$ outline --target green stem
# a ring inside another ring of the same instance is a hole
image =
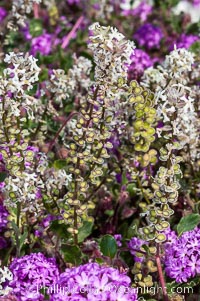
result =
[[[20,230],[20,220],[21,208],[21,204],[19,201],[17,204],[17,227],[19,231],[19,233],[21,233]],[[20,242],[19,237],[17,233],[15,233],[16,239],[16,247],[17,257],[20,257]]]
[[[17,226],[19,229],[20,225],[20,220],[21,208],[21,204],[19,201],[17,204]]]
[[[8,145],[10,154],[12,157],[13,153],[12,148],[11,149],[9,135],[7,130],[6,121],[7,118],[5,108],[5,100],[3,97],[2,102],[2,108],[3,112],[2,119],[4,134],[6,139],[6,141]]]
[[[75,232],[74,233],[74,244],[77,245],[78,245],[78,234],[76,233],[78,230],[78,218],[77,211],[78,207],[76,206],[74,206],[73,216],[74,222],[73,224]],[[92,119],[92,117],[94,106],[95,105],[91,104],[89,114],[90,118],[89,119],[86,123],[85,130],[83,134],[82,138],[84,141],[86,136],[87,130],[87,129]],[[78,182],[75,178],[75,183],[74,194],[73,198],[75,201],[78,197]],[[99,87],[98,85],[96,89],[94,92],[94,99],[96,100],[98,93]],[[78,158],[77,161],[75,168],[76,169],[80,169],[80,158]],[[77,151],[78,152],[80,151],[82,147],[79,147]]]
[[[51,151],[51,150],[53,147],[59,135],[64,128],[68,122],[74,115],[78,114],[78,112],[71,112],[70,114],[64,122],[63,124],[56,134],[53,140],[50,144],[49,147],[48,152]]]

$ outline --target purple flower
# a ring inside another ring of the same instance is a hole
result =
[[[149,244],[145,241],[136,237],[133,237],[128,243],[128,247],[130,251],[130,253],[134,256],[134,260],[137,262],[142,262],[144,259],[142,253],[140,253],[142,245],[147,244],[145,245]]]
[[[171,52],[174,48],[174,45],[176,45],[177,49],[180,48],[184,48],[188,49],[192,44],[198,40],[199,40],[199,37],[194,35],[191,35],[181,34],[179,38],[174,42],[173,41],[173,45],[171,45],[169,49]]]
[[[144,1],[142,1],[137,7],[133,9],[132,14],[134,16],[139,16],[142,21],[146,21],[147,17],[152,11],[152,6],[148,4]]]
[[[6,227],[8,222],[7,218],[9,214],[6,208],[1,204],[0,205],[0,232],[4,231]]]
[[[8,244],[5,238],[1,236],[0,237],[0,249],[5,249],[8,245]]]
[[[7,11],[2,7],[0,7],[0,24],[2,22],[7,15]]]
[[[47,258],[41,253],[32,253],[32,254],[24,256],[20,258],[15,258],[11,264],[10,269],[13,274],[14,278],[8,285],[13,288],[13,291],[18,298],[19,301],[40,301],[44,300],[44,296],[41,294],[40,289],[44,289],[51,286],[57,281],[59,273],[58,269],[56,265],[56,262],[54,258]]]
[[[187,232],[183,233],[179,238],[175,232],[169,229],[165,232],[167,239],[166,243],[164,245],[165,252],[165,256],[164,261],[166,274],[170,277],[175,279],[177,283],[187,282],[189,278],[194,277],[200,273],[200,255],[199,251],[200,245],[200,228],[195,228],[194,230]]]
[[[49,214],[45,217],[44,217],[42,221],[38,224],[37,228],[34,232],[35,236],[40,237],[41,237],[46,233],[45,229],[49,227],[51,223],[51,221],[57,220],[61,219],[61,216],[56,216]],[[40,198],[41,197],[41,193],[39,193]]]
[[[148,54],[144,51],[140,49],[135,49],[134,54],[131,55],[131,59],[132,61],[129,67],[128,72],[128,76],[130,80],[139,78],[143,75],[144,71],[144,70],[153,65],[153,63],[151,59]]]
[[[195,6],[199,6],[200,4],[200,0],[192,0],[193,5]]]
[[[135,290],[130,288],[131,279],[124,273],[120,273],[119,270],[112,268],[113,267],[101,266],[96,263],[87,263],[89,264],[82,265],[70,269],[66,269],[64,273],[61,274],[59,279],[57,283],[58,291],[54,292],[53,296],[49,299],[52,301],[81,301],[86,300],[95,301],[107,301],[105,300],[114,301],[118,300],[125,301],[133,301],[137,300],[137,295]],[[63,296],[63,289],[65,290],[65,294]]]
[[[67,3],[70,5],[76,5],[80,3],[80,0],[67,0]]]
[[[121,247],[122,245],[122,241],[121,243],[122,239],[122,235],[120,234],[115,234],[114,237],[118,246]]]
[[[136,32],[133,37],[138,43],[141,47],[143,46],[148,49],[157,48],[159,48],[161,39],[162,39],[163,35],[163,34],[160,28],[157,27],[150,23],[145,23],[147,24],[142,25]]]
[[[25,25],[25,26],[20,29],[24,36],[24,37],[27,41],[31,41],[32,37],[32,35],[30,33],[28,24]]]
[[[121,183],[122,181],[122,175],[123,174],[119,173],[118,174],[117,173],[115,177],[117,182],[117,183]]]
[[[30,51],[32,55],[36,55],[38,52],[42,54],[43,55],[47,55],[51,52],[52,48],[52,38],[50,34],[46,34],[46,33],[44,34],[39,36],[32,39],[31,47],[31,51]]]
[[[42,226],[45,228],[49,226],[51,221],[55,220],[56,218],[57,217],[50,214],[48,214],[42,221]]]

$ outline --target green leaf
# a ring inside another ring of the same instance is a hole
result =
[[[122,175],[122,185],[126,185],[128,182],[128,180],[126,176],[126,172],[123,172]]]
[[[65,106],[64,111],[65,113],[69,113],[73,110],[74,106],[74,103],[69,103]]]
[[[27,90],[27,94],[31,96],[35,95],[35,94],[37,91],[38,85],[36,84],[34,84],[32,89],[28,91]]]
[[[114,214],[114,210],[105,210],[105,212],[104,213],[110,217],[112,217]]]
[[[196,23],[192,23],[188,26],[186,34],[191,34],[198,35],[199,31],[200,23],[200,21]]]
[[[184,217],[182,217],[178,225],[177,226],[177,231],[179,236],[183,234],[182,233],[192,230],[199,224],[200,220],[200,215],[198,214],[191,214],[189,215],[188,215]]]
[[[116,256],[117,249],[117,245],[116,241],[113,236],[109,235],[105,235],[101,240],[100,245],[100,249],[104,256],[107,256],[111,258],[114,258],[115,254]]]
[[[64,223],[60,223],[60,221],[58,220],[54,220],[56,221],[52,221],[50,227],[49,226],[50,231],[54,232],[59,238],[66,239],[69,237],[69,233],[66,228],[66,224]]]
[[[28,233],[29,232],[25,232],[21,235],[20,240],[20,250],[21,250],[27,237]]]
[[[105,262],[104,259],[100,258],[96,258],[95,261],[100,264],[103,264]]]
[[[48,79],[48,69],[46,68],[42,68],[42,69],[39,75],[39,81],[42,82],[43,82],[43,81]]]
[[[196,54],[200,54],[200,42],[198,41],[194,42],[190,47],[189,50],[194,53]]]
[[[38,52],[36,57],[39,59],[39,63],[40,65],[43,64],[51,64],[52,62],[57,60],[57,58],[56,54],[52,55],[40,55],[42,54]]]
[[[43,31],[42,20],[40,19],[32,19],[29,24],[31,25],[29,26],[30,34],[33,36],[31,37],[36,37],[42,35]]]
[[[7,174],[3,172],[1,172],[0,175],[0,182],[4,182],[4,181],[7,176]]]
[[[17,225],[14,221],[11,221],[11,225],[13,229],[16,236],[20,236],[20,231]]]
[[[80,243],[84,241],[85,239],[86,238],[91,234],[93,226],[93,222],[85,221],[84,220],[83,225],[80,229],[79,227],[78,238],[78,242]]]
[[[131,197],[135,195],[136,193],[136,187],[135,183],[132,183],[127,185],[127,190],[129,194]]]
[[[55,161],[54,162],[53,164],[54,168],[59,169],[63,169],[67,164],[66,160],[59,159]]]
[[[77,265],[81,264],[81,258],[82,254],[80,248],[78,246],[74,245],[66,245],[66,244],[61,246],[61,250],[64,256],[64,260],[68,263],[71,263]]]
[[[73,66],[73,58],[71,53],[68,53],[67,55],[66,51],[63,50],[61,46],[58,45],[57,53],[61,68],[65,70],[66,73],[70,68],[74,67]]]

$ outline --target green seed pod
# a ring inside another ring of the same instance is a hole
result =
[[[126,82],[124,78],[123,77],[119,77],[117,81],[117,83],[118,87],[122,87]]]
[[[138,103],[144,103],[144,99],[142,95],[138,95],[135,97],[135,101]]]
[[[157,233],[156,240],[154,240],[158,243],[162,243],[162,242],[166,241],[166,237],[165,234],[163,234],[159,233],[158,235]]]
[[[130,87],[132,88],[136,88],[138,85],[137,81],[133,80],[130,82]]]
[[[144,228],[143,229],[143,233],[147,235],[150,234],[150,230],[146,227]]]
[[[138,130],[142,129],[144,124],[142,120],[138,120],[134,122],[133,125],[136,130]]]
[[[138,118],[138,119],[143,117],[144,116],[144,112],[142,110],[138,110],[138,112],[137,110],[135,116],[136,114],[136,118]]]
[[[135,96],[131,95],[129,98],[129,103],[131,104],[136,102],[136,100]]]
[[[113,148],[113,144],[110,142],[106,142],[106,144],[104,146],[109,149],[112,149]]]
[[[85,145],[85,141],[82,139],[80,139],[77,143],[79,144],[77,145],[84,146]],[[86,140],[87,140],[87,139],[86,138]]]
[[[135,95],[138,95],[142,93],[143,89],[141,87],[137,86],[138,87],[135,87],[133,91]],[[143,97],[141,94],[142,98],[143,100]]]
[[[81,129],[82,128],[82,124],[78,123],[76,124],[76,128]]]
[[[141,151],[143,152],[147,152],[149,150],[150,144],[149,143],[145,143],[145,144],[141,146]]]
[[[147,130],[147,134],[152,136],[153,135],[155,134],[155,129],[151,127],[150,126]]]

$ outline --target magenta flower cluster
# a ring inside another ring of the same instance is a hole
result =
[[[169,230],[166,232],[167,240],[165,244],[165,256],[164,261],[166,274],[170,277],[174,279],[179,283],[186,282],[191,278],[194,277],[200,273],[200,251],[199,253],[200,245],[200,228],[195,228],[194,230],[183,233],[179,238],[174,231]]]
[[[7,15],[7,11],[2,7],[0,7],[0,23],[4,20]]]
[[[88,263],[80,266],[65,270],[65,272],[61,274],[59,279],[55,287],[57,291],[51,296],[50,301],[118,301],[116,300],[125,301],[137,301],[137,295],[136,290],[130,287],[131,279],[124,273],[120,273],[117,269],[110,267],[100,265],[96,263]]]
[[[160,28],[150,23],[146,23],[140,27],[139,28],[136,32],[133,37],[137,42],[140,47],[145,47],[146,49],[159,48],[162,37],[163,39],[163,34]]]
[[[175,42],[171,45],[169,50],[171,51],[175,48],[174,47],[175,44],[177,49],[180,48],[184,48],[188,49],[194,42],[199,41],[199,40],[198,36],[194,35],[191,35],[181,34]]]
[[[41,53],[42,55],[46,55],[50,54],[52,47],[52,36],[50,34],[44,33],[44,34],[39,36],[32,39],[31,46],[31,54],[35,56],[37,53]]]
[[[132,62],[131,63],[128,70],[128,75],[130,80],[139,78],[143,75],[144,71],[144,70],[153,65],[153,63],[149,55],[144,51],[140,49],[135,49],[134,53],[131,57]]]
[[[11,264],[10,269],[13,274],[13,280],[8,285],[13,289],[13,293],[15,294],[19,301],[44,301],[44,295],[42,294],[42,290],[51,286],[57,281],[59,274],[58,268],[57,267],[55,258],[47,258],[41,253],[32,253],[32,254],[24,256],[20,258],[15,258]]]
[[[32,253],[32,254],[24,256],[20,258],[15,258],[11,264],[10,269],[13,274],[13,280],[8,284],[12,289],[12,293],[16,296],[18,301],[41,301],[45,300],[45,295],[49,296],[51,301],[118,301],[137,301],[137,294],[136,290],[130,287],[131,279],[124,273],[120,273],[118,269],[106,266],[102,266],[96,263],[90,263],[67,269],[59,275],[59,272],[54,258],[47,258],[41,253]]]

